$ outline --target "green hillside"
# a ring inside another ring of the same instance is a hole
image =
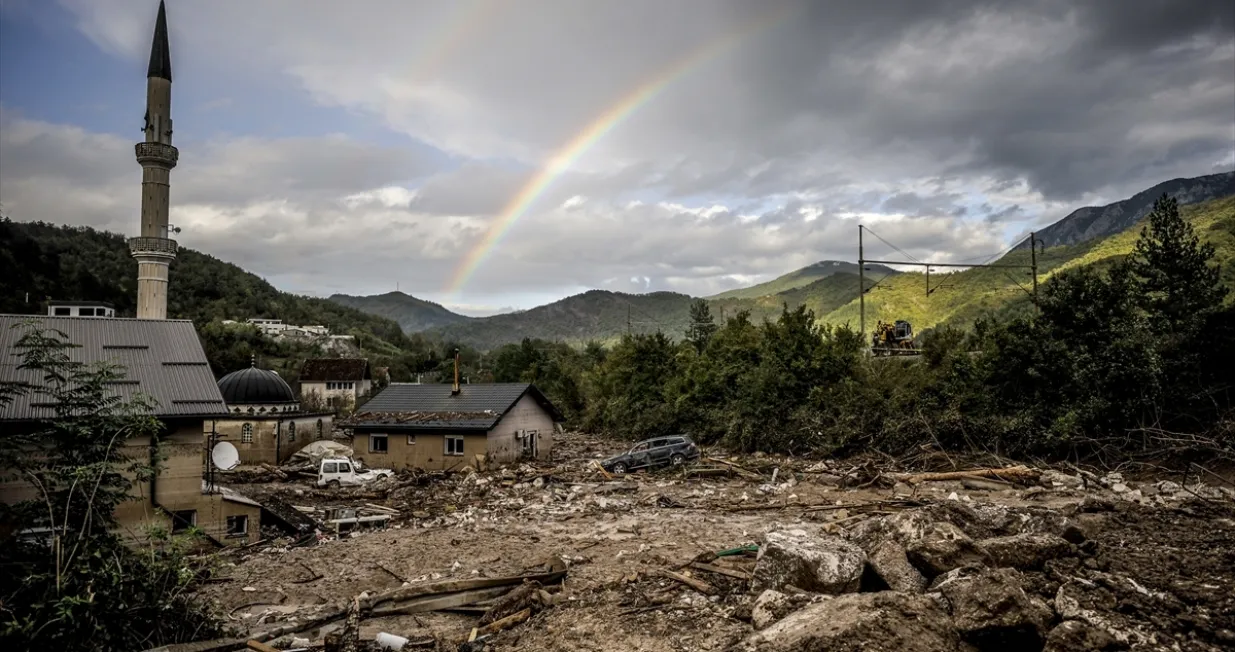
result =
[[[312,353],[307,351],[293,351],[241,332],[229,333],[216,327],[204,328],[208,323],[228,319],[242,320],[253,317],[278,318],[293,324],[326,325],[333,333],[355,335],[367,355],[398,355],[410,343],[396,322],[329,301],[282,292],[263,279],[235,265],[190,249],[181,248],[170,269],[169,317],[195,320],[204,339],[214,338],[236,344],[237,352],[215,373],[223,373],[252,354],[277,358],[267,363],[289,372],[297,366],[290,357]],[[124,236],[83,227],[60,226],[43,223],[20,223],[0,218],[0,286],[0,312],[19,314],[45,314],[45,299],[106,301],[114,304],[120,317],[135,315],[137,265],[131,257]]]
[[[366,296],[354,296],[336,293],[328,298],[333,302],[396,321],[406,333],[416,333],[440,326],[468,321],[469,317],[452,312],[439,304],[414,297],[397,291],[380,295]]]
[[[1026,291],[1032,289],[1032,279],[1028,270],[970,269],[947,275],[931,274],[931,286],[938,289],[927,297],[925,274],[914,272],[904,273],[889,278],[867,293],[866,314],[868,331],[877,320],[909,319],[918,331],[945,323],[964,325],[981,316],[1007,314],[1029,309],[1030,299]],[[1115,235],[1078,244],[1049,248],[1038,256],[1040,284],[1059,272],[1080,266],[1108,264],[1130,253],[1140,231],[1139,224]],[[1235,288],[1235,195],[1183,207],[1181,212],[1192,224],[1202,238],[1215,244],[1225,284]],[[859,304],[855,296],[838,308],[822,314],[822,321],[833,324],[848,323],[855,327],[859,324]],[[1030,264],[1030,251],[1016,250],[999,260],[998,264],[1025,265]]]
[[[652,333],[659,330],[679,337],[689,323],[689,306],[694,299],[686,295],[668,292],[657,292],[646,294],[629,294],[598,290],[593,290],[529,310],[474,319],[427,331],[425,335],[440,335],[443,339],[460,342],[485,350],[531,338],[560,341],[575,344],[616,339],[629,330],[636,333]]]
[[[858,269],[857,263],[828,260],[819,262],[783,275],[775,279],[749,287],[731,290],[709,297],[710,300],[734,299],[754,299],[786,293],[804,288],[836,274],[848,274],[856,277],[851,281],[856,289]],[[898,273],[891,268],[876,264],[868,266],[868,271],[875,277]]]

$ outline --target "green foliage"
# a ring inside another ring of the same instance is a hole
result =
[[[0,400],[9,401],[38,387],[40,401],[53,405],[54,416],[29,431],[10,432],[0,439],[0,466],[6,473],[4,480],[26,482],[33,488],[34,498],[1,508],[0,517],[11,537],[0,548],[0,580],[5,608],[0,616],[0,635],[10,649],[132,650],[222,633],[214,616],[184,596],[196,576],[184,557],[183,541],[166,541],[143,552],[126,546],[117,537],[114,510],[131,497],[132,479],[147,479],[156,471],[142,460],[128,458],[123,454],[125,439],[155,436],[161,426],[150,414],[151,400],[141,395],[125,400],[109,392],[111,383],[123,377],[123,370],[109,365],[87,365],[73,360],[63,333],[28,328],[16,345],[21,357],[19,368],[37,373],[39,383],[9,383],[0,389]]]
[[[690,324],[686,330],[685,338],[698,352],[702,352],[706,347],[708,342],[716,331],[717,327],[707,302],[701,299],[695,301],[690,308]]]

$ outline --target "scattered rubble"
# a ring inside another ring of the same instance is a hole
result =
[[[376,649],[378,634],[407,641],[402,649],[573,652],[643,649],[648,652],[894,650],[1054,650],[1176,650],[1190,652],[1231,649],[1235,635],[1235,492],[1185,476],[1153,476],[1020,466],[893,473],[874,460],[813,460],[765,455],[739,458],[705,454],[697,467],[611,477],[594,463],[622,445],[573,434],[558,438],[555,463],[525,463],[504,469],[406,473],[359,488],[320,489],[292,465],[261,471],[264,475],[224,474],[222,481],[264,505],[262,542],[219,554],[214,578],[199,589],[200,596],[215,602],[244,637],[213,649],[241,649],[249,639],[281,649],[339,647],[348,613],[355,604],[354,649]]]

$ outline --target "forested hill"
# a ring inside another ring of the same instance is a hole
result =
[[[372,314],[389,318],[395,321],[408,333],[414,333],[445,325],[469,321],[470,317],[452,312],[439,304],[396,291],[380,295],[360,296],[337,294],[330,296],[328,300]]]
[[[124,236],[83,227],[61,226],[38,222],[26,223],[0,219],[0,308],[0,313],[42,314],[45,299],[106,301],[116,306],[118,316],[134,316],[136,307],[136,264],[130,253]],[[293,324],[321,324],[340,334],[352,334],[381,340],[367,343],[381,349],[398,348],[406,341],[400,326],[392,320],[373,315],[326,300],[281,292],[263,279],[235,265],[183,247],[170,267],[169,317],[192,319],[201,326],[210,321],[256,317],[278,318]]]

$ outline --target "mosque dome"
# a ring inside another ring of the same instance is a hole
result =
[[[217,382],[226,405],[265,404],[276,404],[297,403],[292,387],[275,372],[252,367],[227,374]]]

